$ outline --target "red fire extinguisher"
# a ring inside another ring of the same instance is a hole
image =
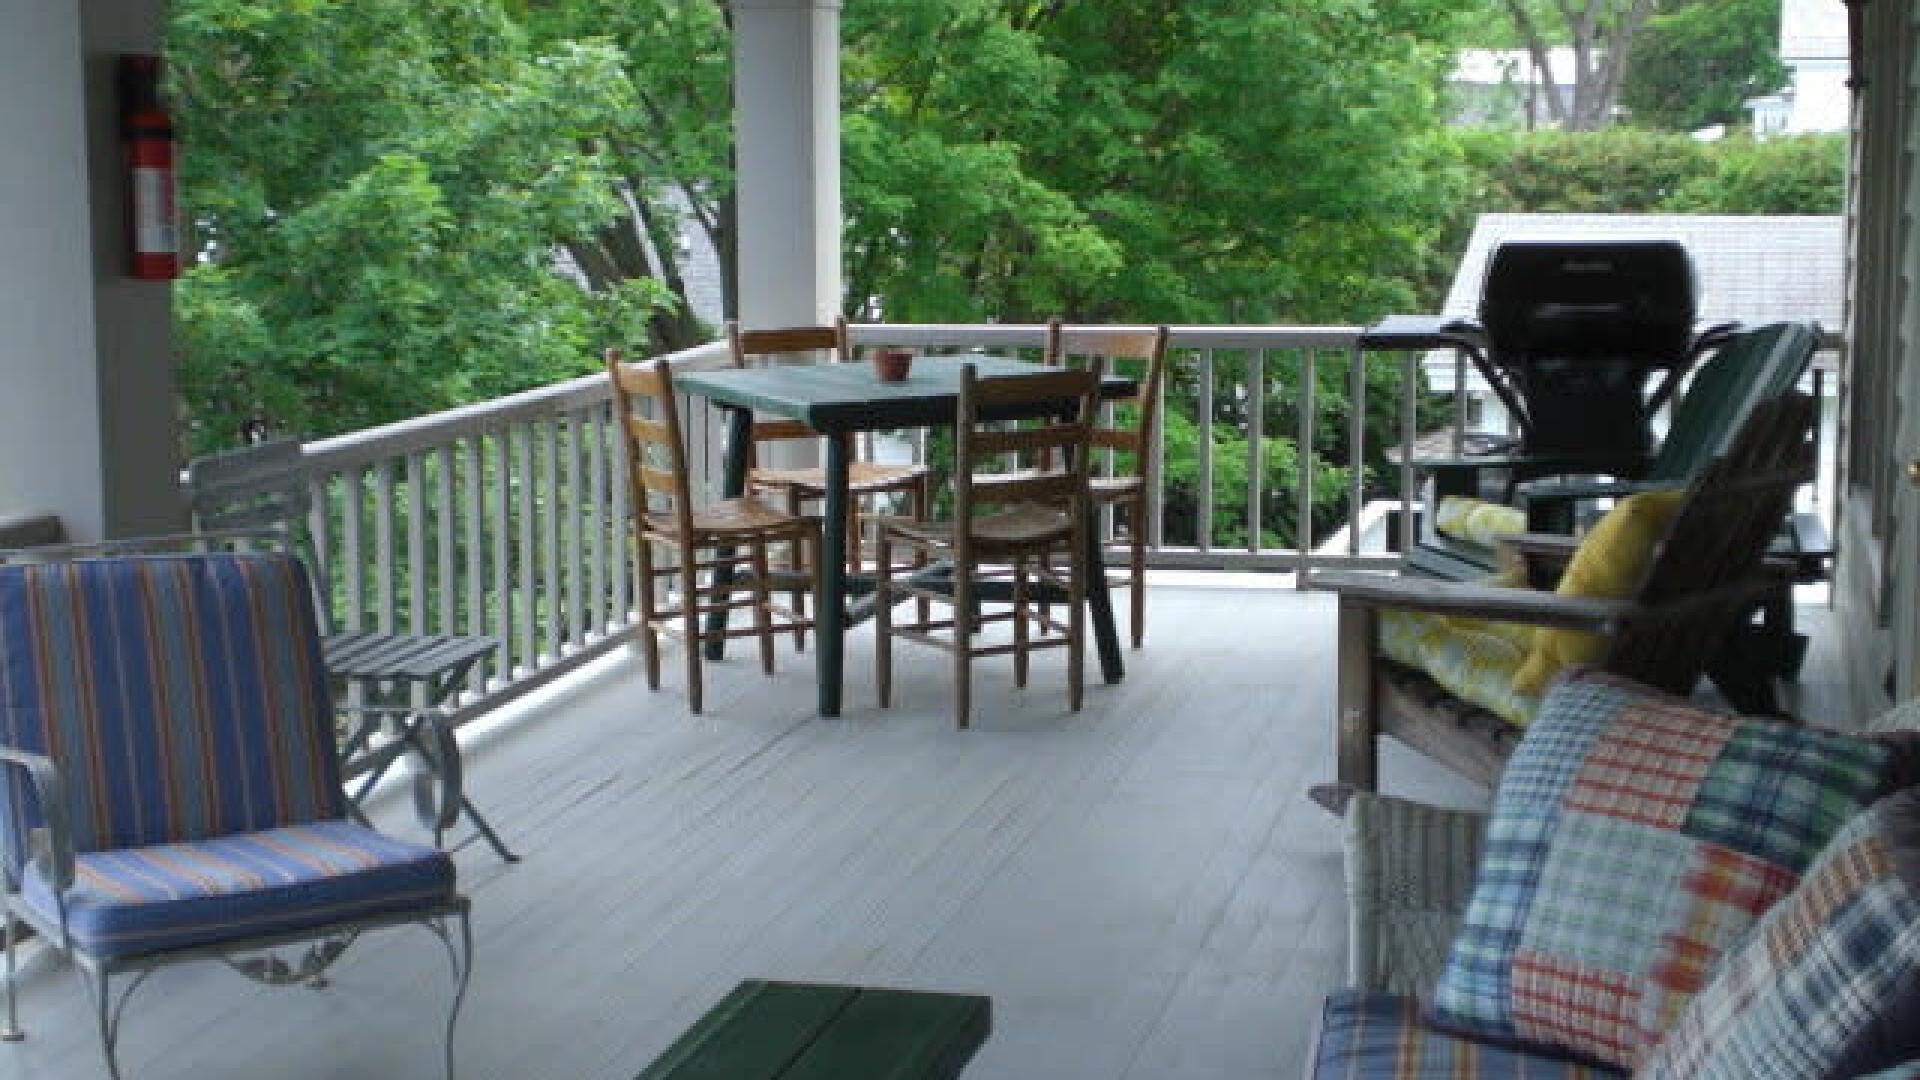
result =
[[[129,273],[134,279],[167,280],[178,277],[179,265],[175,194],[174,143],[172,123],[159,97],[159,58],[151,55],[122,55],[119,66],[122,140],[125,150],[129,195]]]

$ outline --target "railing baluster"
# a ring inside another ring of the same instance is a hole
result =
[[[457,511],[456,497],[455,459],[452,444],[443,444],[435,453],[434,460],[436,471],[436,505],[433,517],[438,583],[438,615],[437,632],[446,635],[458,634],[458,602],[455,529],[454,522]]]
[[[361,468],[352,468],[342,474],[343,486],[342,557],[338,575],[346,591],[346,630],[350,632],[365,631],[365,591],[362,526],[365,480],[366,472]]]
[[[1204,553],[1213,549],[1212,519],[1214,478],[1213,474],[1214,378],[1214,350],[1210,347],[1201,350],[1199,356],[1198,395],[1197,481],[1195,534],[1197,548]]]
[[[1298,563],[1296,574],[1296,587],[1304,591],[1312,564],[1313,492],[1317,460],[1314,441],[1318,351],[1309,347],[1300,350],[1301,366],[1298,393],[1298,430],[1296,438],[1297,499],[1296,540]]]
[[[487,594],[483,576],[485,553],[485,496],[487,488],[484,472],[483,435],[477,434],[461,441],[461,456],[463,465],[465,566],[466,632],[472,636],[484,636],[488,633],[487,614]],[[488,685],[488,663],[477,664],[468,682],[474,693],[483,693]]]
[[[587,568],[588,567],[589,622],[594,636],[606,635],[615,619],[608,608],[607,530],[610,474],[607,465],[607,409],[595,404],[586,411],[588,462],[591,490],[589,499]]]
[[[516,480],[518,488],[518,520],[520,544],[518,585],[521,593],[517,611],[521,661],[525,672],[530,673],[539,667],[537,630],[539,603],[536,587],[536,516],[535,433],[531,425],[517,426],[517,451]]]
[[[395,478],[392,458],[376,463],[374,470],[374,544],[375,626],[380,633],[396,632],[396,596],[394,576],[394,516]]]
[[[1417,434],[1418,384],[1416,370],[1416,355],[1411,351],[1404,351],[1403,356],[1402,444],[1401,453],[1401,511],[1399,525],[1399,551],[1404,554],[1411,551],[1413,542],[1414,444]]]
[[[308,480],[309,512],[307,525],[310,548],[314,564],[310,571],[322,593],[322,610],[318,611],[322,633],[331,632],[340,626],[338,607],[332,588],[333,568],[332,488],[338,479],[334,474],[314,472]]]
[[[428,606],[426,593],[429,577],[426,566],[425,522],[426,514],[424,460],[422,455],[414,454],[407,457],[405,467],[407,493],[406,560],[401,579],[406,588],[409,612],[409,631],[416,635],[425,633]]]
[[[545,603],[545,658],[548,662],[557,661],[561,655],[566,613],[562,609],[567,603],[559,565],[561,543],[562,495],[559,484],[561,447],[560,430],[562,419],[554,417],[539,425],[544,444],[541,456],[542,483],[538,505],[544,516],[542,551],[543,556],[541,593]]]
[[[1248,444],[1247,481],[1247,551],[1257,555],[1262,546],[1261,523],[1262,519],[1264,411],[1265,396],[1264,381],[1264,349],[1252,348],[1246,354]]]
[[[494,545],[494,635],[498,642],[498,677],[510,684],[517,675],[514,659],[515,624],[516,609],[511,568],[512,564],[512,427],[504,425],[493,430],[495,496],[492,509]]]
[[[637,601],[632,592],[635,577],[634,528],[629,506],[631,487],[625,439],[620,437],[608,450],[612,507],[610,565],[615,623],[624,627],[633,619]],[[609,413],[610,427],[616,429],[621,421]],[[640,588],[649,587],[649,583],[641,583]]]
[[[1348,350],[1350,383],[1349,396],[1350,449],[1349,460],[1349,497],[1347,511],[1348,555],[1357,556],[1360,550],[1360,531],[1359,524],[1361,505],[1364,495],[1364,439],[1367,387],[1365,354],[1356,346]]]
[[[584,457],[583,434],[586,414],[582,411],[569,411],[566,415],[567,436],[566,440],[565,527],[567,556],[564,567],[568,599],[567,638],[570,652],[584,645],[586,628],[588,624],[584,556],[586,546],[583,534],[587,514],[586,481],[583,464]]]

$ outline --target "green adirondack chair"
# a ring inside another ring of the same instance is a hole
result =
[[[1819,327],[1808,323],[1778,322],[1736,335],[1700,366],[1685,394],[1674,404],[1666,436],[1655,454],[1628,475],[1605,479],[1556,477],[1534,479],[1514,486],[1515,504],[1526,509],[1528,532],[1571,532],[1579,504],[1646,490],[1686,487],[1705,465],[1723,452],[1759,403],[1793,389],[1805,370],[1822,336]],[[1414,548],[1407,554],[1409,570],[1450,580],[1472,580],[1491,572],[1497,561],[1492,547],[1441,534],[1432,526],[1433,513],[1424,516]],[[1467,458],[1420,463],[1429,474],[1429,508],[1448,495],[1479,496],[1482,473],[1489,468],[1526,469],[1529,461],[1503,458]]]

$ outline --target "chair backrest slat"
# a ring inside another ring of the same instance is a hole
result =
[[[165,555],[0,566],[0,743],[54,758],[66,778],[76,851],[183,842],[338,817],[345,811],[335,754],[334,718],[305,572],[299,561],[282,552]],[[0,803],[0,823],[16,843],[39,824],[38,811],[14,792]]]
[[[1803,323],[1776,323],[1736,335],[1700,366],[1687,389],[1674,406],[1667,433],[1644,478],[1650,482],[1679,485],[1687,483],[1716,456],[1725,453],[1756,406],[1793,388],[1809,363],[1820,339],[1816,328]]]
[[[1043,427],[979,432],[973,437],[973,446],[976,456],[1003,454],[1024,454],[1051,449],[1061,449],[1085,443],[1091,433],[1077,423],[1069,424],[1052,423]]]
[[[973,501],[979,505],[1003,505],[1023,503],[1066,505],[1076,494],[1079,479],[1071,473],[1045,473],[1037,475],[994,478],[976,478],[972,484]]]
[[[816,326],[755,330],[742,330],[737,323],[728,323],[728,333],[736,365],[744,367],[755,356],[821,351],[832,353],[835,360],[851,360],[845,323],[841,319],[833,326]]]
[[[692,503],[684,440],[669,360],[662,358],[645,362],[624,362],[617,350],[607,349],[603,359],[612,385],[614,408],[629,480],[630,503],[636,522],[669,529],[683,537],[692,535]],[[659,496],[670,504],[656,511],[657,501],[649,495]],[[643,415],[637,407],[645,406],[652,415]],[[657,463],[664,457],[665,469]]]
[[[1164,324],[1148,331],[1092,326],[1070,326],[1057,318],[1048,321],[1045,360],[1051,366],[1068,366],[1074,357],[1097,357],[1105,361],[1108,371],[1118,373],[1123,363],[1137,362],[1142,366],[1135,393],[1127,400],[1136,408],[1135,423],[1127,428],[1109,426],[1097,427],[1092,438],[1094,447],[1114,450],[1132,457],[1126,475],[1144,479],[1150,466],[1148,450],[1157,436],[1158,416],[1170,331]]]
[[[1631,621],[1610,637],[1606,669],[1676,692],[1688,692],[1728,629],[1748,608],[1735,610],[1739,597],[1704,605],[1697,598],[1717,591],[1737,593],[1739,584],[1763,580],[1762,561],[1800,486],[1813,478],[1813,401],[1808,396],[1789,391],[1757,405],[1725,454],[1708,464],[1693,481],[1665,533],[1634,598],[1647,617]]]
[[[972,544],[970,524],[976,507],[1028,502],[1057,507],[1078,519],[1086,510],[1088,498],[1088,436],[1098,407],[1103,363],[1098,357],[1084,370],[1065,370],[982,379],[971,364],[962,367],[955,429],[955,536],[959,559],[966,561]],[[991,425],[1007,413],[1042,414],[1036,426],[999,431]],[[1016,472],[991,478],[975,476],[987,459],[1015,457]],[[1037,458],[1028,469],[1019,469],[1023,455]],[[1057,409],[1050,419],[1043,414]]]

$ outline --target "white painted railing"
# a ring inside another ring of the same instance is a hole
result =
[[[462,700],[468,716],[541,684],[629,637],[635,621],[626,487],[621,483],[606,379],[596,375],[311,444],[305,450],[315,496],[314,541],[334,580],[336,627],[490,636],[498,645]],[[1340,446],[1347,461],[1382,460],[1355,419],[1372,411],[1403,449],[1415,435],[1417,359],[1413,354],[1355,354],[1359,327],[1175,327],[1167,379],[1179,408],[1160,425],[1181,424],[1192,460],[1169,464],[1164,439],[1151,449],[1156,515],[1144,525],[1154,565],[1291,572],[1321,565],[1392,564],[1381,499],[1410,530],[1411,454],[1399,453],[1397,475],[1345,476],[1346,509],[1318,545],[1277,545],[1263,535],[1261,523],[1291,512],[1293,526],[1312,519],[1312,486],[1268,487],[1263,470],[1265,439],[1290,440],[1299,451],[1296,476],[1312,477],[1323,456],[1313,446]],[[1037,357],[1045,334],[1039,325],[866,325],[853,331],[859,346],[900,345],[932,352],[982,352]],[[688,399],[683,408],[697,490],[717,490],[725,417],[702,399]],[[1268,431],[1268,377],[1284,370],[1295,376],[1272,385],[1293,388],[1295,431]],[[707,367],[728,362],[718,343],[676,354],[681,365]],[[925,455],[925,435],[908,434],[891,447]],[[1315,389],[1322,383],[1344,387],[1345,404],[1329,403]],[[1368,371],[1384,374],[1380,386],[1368,386]]]
[[[467,716],[530,690],[598,655],[628,635],[634,623],[627,490],[618,468],[607,378],[595,375],[306,445],[305,456],[315,503],[309,529],[333,583],[335,629],[488,636],[497,642],[495,653],[473,673],[461,712]],[[690,401],[685,423],[698,483],[717,473],[723,427],[714,412]],[[709,345],[677,355],[686,366],[727,364],[724,346]]]

